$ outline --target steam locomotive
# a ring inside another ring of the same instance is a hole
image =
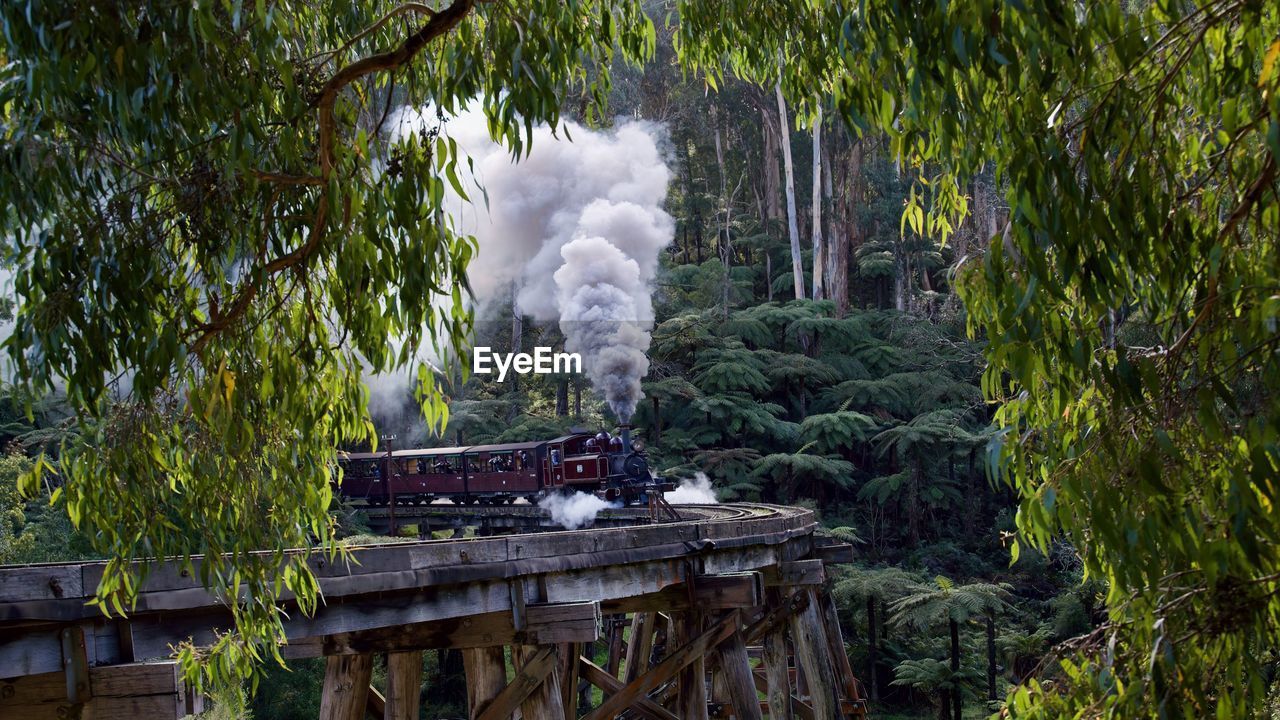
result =
[[[647,493],[670,489],[657,486],[640,443],[631,443],[630,428],[623,426],[618,434],[577,432],[547,441],[426,449],[410,449],[373,453],[342,453],[337,461],[342,471],[336,490],[347,500],[363,500],[371,505],[424,504],[445,498],[457,504],[509,504],[521,497],[532,503],[548,493],[577,491],[598,494],[607,500],[631,504],[647,502]]]

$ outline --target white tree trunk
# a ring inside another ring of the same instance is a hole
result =
[[[789,236],[792,257],[795,298],[802,299],[806,297],[804,285],[803,269],[798,226],[794,184],[794,174],[790,142],[789,124],[785,102],[780,83],[774,87],[778,104],[780,125],[780,143],[783,153],[785,180],[785,192],[787,203]]]
[[[813,177],[811,197],[811,217],[813,252],[813,300],[820,300],[824,298],[826,267],[826,259],[824,249],[821,212],[822,179],[821,126],[822,119],[821,108],[818,108],[812,127],[812,169]]]

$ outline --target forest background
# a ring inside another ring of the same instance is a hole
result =
[[[601,106],[669,121],[676,181],[670,204],[680,232],[660,278],[650,395],[638,420],[664,470],[681,476],[704,467],[729,496],[815,503],[833,532],[863,541],[866,565],[838,584],[855,657],[881,703],[922,712],[974,712],[995,685],[1019,679],[1005,706],[1013,717],[1242,717],[1273,713],[1280,602],[1280,403],[1280,242],[1280,7],[1254,0],[1083,4],[844,2],[530,0],[523,16],[504,3],[405,4],[223,0],[120,14],[96,3],[0,5],[6,41],[0,72],[2,230],[19,300],[5,347],[17,370],[14,455],[5,468],[28,494],[52,493],[53,508],[21,504],[5,491],[5,557],[107,557],[99,598],[120,612],[136,588],[132,558],[206,553],[215,592],[242,578],[251,601],[231,607],[237,631],[179,656],[190,680],[220,686],[254,677],[280,637],[280,580],[305,605],[318,599],[305,561],[243,552],[333,542],[352,527],[327,494],[334,446],[379,437],[365,417],[362,371],[403,369],[421,342],[457,346],[470,322],[462,307],[436,308],[435,294],[456,286],[474,249],[436,219],[462,157],[440,137],[404,137],[390,149],[366,128],[401,92],[412,105],[483,102],[493,134],[519,155],[524,124],[578,117],[599,124]],[[586,390],[569,378],[466,387],[423,373],[426,421],[456,440],[606,421]],[[553,329],[501,323],[491,344],[556,343]],[[392,150],[396,172],[382,172],[380,150]],[[648,61],[642,77],[614,60]],[[1061,638],[1034,674],[1024,670]],[[458,408],[443,428],[445,397]]]
[[[1083,583],[1082,566],[1066,543],[1047,556],[1031,551],[1010,567],[1008,541],[1014,531],[1012,490],[991,483],[986,470],[992,411],[981,392],[982,344],[966,337],[964,309],[951,287],[952,276],[1007,220],[988,175],[972,184],[973,214],[945,243],[903,222],[903,207],[919,173],[891,159],[886,136],[857,137],[833,114],[809,122],[794,115],[771,89],[732,79],[715,92],[678,68],[672,46],[674,30],[659,23],[656,58],[642,69],[619,62],[608,106],[616,119],[637,118],[661,124],[673,177],[667,208],[676,220],[676,241],[663,256],[654,298],[657,317],[643,402],[633,421],[658,472],[678,483],[704,473],[720,499],[797,504],[816,509],[824,526],[859,545],[862,560],[834,580],[850,654],[880,713],[950,717],[955,692],[978,718],[1035,668],[1052,645],[1089,631],[1102,616],[1099,585]],[[448,425],[443,435],[430,431],[409,382],[387,381],[370,407],[378,433],[404,448],[553,438],[572,427],[613,428],[616,421],[583,375],[529,375],[498,384],[491,376],[451,377]],[[0,563],[88,558],[93,553],[59,507],[5,495]],[[254,703],[256,718],[308,718],[317,714],[322,667],[295,661],[301,672],[272,671]],[[535,324],[513,312],[508,300],[478,319],[476,343],[503,352],[540,346],[563,348],[564,338],[555,324]],[[55,439],[65,412],[55,397],[41,402],[33,424],[11,406],[0,440],[17,452],[35,452]],[[428,660],[431,713],[446,711],[463,697],[460,659],[444,652]],[[27,465],[12,454],[0,468],[7,493]],[[339,509],[347,534],[360,535],[359,511]],[[952,616],[959,618],[961,647],[952,648],[947,629]],[[585,106],[564,108],[568,117],[585,122]]]

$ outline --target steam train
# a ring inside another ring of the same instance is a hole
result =
[[[336,490],[347,500],[363,500],[371,505],[404,504],[425,504],[444,498],[458,504],[504,504],[523,498],[533,503],[543,496],[556,491],[596,493],[608,500],[630,505],[647,501],[647,493],[670,489],[657,486],[640,443],[631,443],[630,429],[624,425],[619,434],[576,432],[553,440],[461,447],[398,450],[389,452],[339,454],[338,464],[342,472]]]

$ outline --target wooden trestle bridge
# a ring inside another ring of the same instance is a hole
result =
[[[806,509],[765,505],[679,506],[680,521],[654,522],[644,510],[609,510],[590,530],[529,532],[547,524],[537,507],[461,508],[430,506],[400,510],[400,522],[438,528],[472,526],[479,537],[384,544],[354,550],[358,564],[329,566],[320,556],[311,559],[325,599],[314,615],[288,614],[286,658],[326,657],[321,720],[418,719],[423,650],[460,648],[464,660],[470,719],[567,720],[624,717],[666,720],[730,717],[746,720],[862,717],[866,710],[860,686],[849,667],[834,606],[826,590],[826,566],[852,560],[852,548],[815,535],[815,517]],[[171,563],[154,564],[128,619],[108,618],[87,603],[102,573],[103,563],[67,563],[0,567],[0,720],[180,718],[201,708],[202,701],[182,686],[169,647],[188,638],[207,643],[229,623],[229,613],[193,576]],[[385,655],[387,682],[385,694],[369,687],[377,655]],[[600,705],[587,708],[585,685],[602,690]]]

